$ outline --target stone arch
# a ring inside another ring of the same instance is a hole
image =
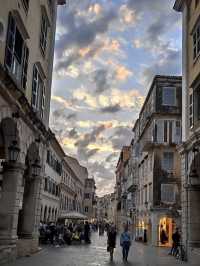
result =
[[[54,206],[52,209],[52,221],[54,221]]]
[[[43,218],[44,222],[47,222],[47,206],[45,204],[44,210],[44,214]]]
[[[29,146],[29,147],[26,154],[25,161],[25,169],[23,179],[24,190],[22,203],[22,207],[19,212],[18,223],[18,235],[20,238],[27,237],[31,237],[37,230],[39,225],[40,217],[40,199],[41,181],[39,177],[36,177],[32,175],[32,166],[37,160],[37,164],[40,164],[40,158],[38,145],[34,142],[32,142]]]
[[[55,210],[55,221],[57,221],[57,207]]]
[[[51,207],[49,207],[48,210],[48,222],[51,222]]]

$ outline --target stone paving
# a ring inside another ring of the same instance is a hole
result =
[[[92,240],[92,244],[88,245],[83,244],[81,245],[76,245],[61,247],[50,247],[44,246],[42,250],[36,254],[30,257],[22,258],[18,259],[15,263],[5,265],[8,266],[120,266],[124,265],[131,266],[165,266],[183,265],[187,266],[192,265],[200,265],[200,263],[192,264],[182,262],[177,260],[173,257],[168,255],[169,250],[164,248],[155,248],[147,246],[141,243],[137,243],[133,242],[130,250],[130,254],[128,262],[123,262],[121,255],[121,249],[118,241],[114,256],[114,261],[112,262],[109,261],[109,255],[106,249],[106,237],[104,236],[99,237],[97,233],[93,233]]]

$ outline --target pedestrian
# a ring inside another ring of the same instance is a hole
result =
[[[173,255],[176,256],[178,248],[178,247],[180,244],[180,242],[181,236],[179,232],[179,228],[176,228],[176,230],[173,234],[172,237],[172,241],[173,241],[171,250],[169,254],[169,255]]]
[[[128,231],[128,226],[126,225],[124,229],[124,231],[121,235],[120,240],[120,244],[122,248],[122,250],[123,260],[127,261],[128,257],[129,250],[131,245],[131,236],[129,232]]]
[[[88,222],[88,221],[85,222],[84,231],[84,237],[85,243],[89,243],[87,244],[91,243],[90,238],[90,226]]]
[[[116,246],[116,237],[117,235],[116,230],[114,225],[112,225],[111,228],[108,233],[107,248],[107,250],[110,254],[110,260],[113,261],[113,257],[114,249]]]

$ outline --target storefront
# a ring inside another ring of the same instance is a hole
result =
[[[176,225],[175,224],[172,218],[166,217],[162,217],[159,222],[158,229],[159,246],[168,247],[170,247],[172,244],[172,235],[175,230]]]

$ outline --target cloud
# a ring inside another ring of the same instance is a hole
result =
[[[128,145],[130,145],[130,143],[133,137],[133,134],[131,128],[127,127],[118,127],[117,129],[116,127],[114,134],[109,138],[112,143],[113,149],[116,150],[121,150],[123,146]]]
[[[105,113],[115,113],[121,111],[121,108],[119,104],[114,104],[116,105],[113,105],[101,108],[100,111],[100,112]]]
[[[63,55],[64,51],[69,48],[75,46],[81,48],[86,47],[93,43],[99,34],[103,34],[108,31],[110,23],[115,19],[117,18],[117,13],[115,9],[109,9],[111,10],[106,10],[102,15],[95,20],[91,22],[85,21],[87,20],[82,20],[81,23],[76,23],[76,12],[71,10],[72,11],[66,12],[65,16],[64,21],[59,21],[67,28],[67,32],[60,36],[56,43],[56,53],[62,55]],[[70,23],[68,25],[67,23],[70,19]]]

